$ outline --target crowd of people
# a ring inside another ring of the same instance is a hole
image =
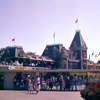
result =
[[[23,76],[20,80],[19,78],[15,76],[13,80],[14,88],[14,89],[18,90],[16,89],[20,90],[18,89],[22,90],[29,89],[27,90],[31,93],[33,93],[33,90],[36,90],[36,93],[39,94],[40,88],[40,79],[38,75],[37,74],[35,81],[33,77],[31,78],[29,74],[26,78],[24,74]]]
[[[70,76],[66,77],[66,78],[61,75],[58,80],[57,77],[50,77],[50,80],[49,78],[47,83],[50,89],[52,90],[53,86],[56,86],[57,91],[58,90],[58,86],[60,86],[60,90],[71,90],[72,88],[72,91],[75,84],[75,89],[77,92],[77,85],[79,81],[81,86],[82,84],[82,79],[80,76],[79,79],[76,75],[76,74],[72,77],[68,77]]]
[[[55,86],[57,91],[59,89],[61,91],[62,90],[69,90],[67,91],[73,90],[77,91],[77,85],[81,85],[80,86],[83,84],[82,79],[82,77],[81,76],[77,76],[76,74],[72,76],[68,76],[64,77],[61,75],[58,77],[51,76],[50,78],[46,80],[46,85],[47,83],[48,88],[52,90],[53,86]],[[39,76],[37,74],[35,81],[33,76],[32,79],[29,74],[27,77],[24,75],[23,76],[21,79],[17,79],[19,78],[15,76],[13,80],[14,85],[14,89],[21,89],[19,90],[29,89],[27,90],[31,93],[33,93],[33,90],[35,90],[37,94],[39,94],[40,88],[41,86],[42,88],[42,82],[39,81],[41,81]],[[87,85],[88,81],[88,80],[87,76],[84,80],[84,85]],[[98,80],[96,76],[95,78],[95,82],[98,82]],[[94,82],[93,81],[90,77],[90,82]],[[59,87],[58,89],[58,85],[60,87],[60,89]]]

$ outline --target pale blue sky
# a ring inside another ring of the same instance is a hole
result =
[[[75,30],[77,29],[77,24],[75,24],[75,21],[78,17],[79,28],[81,31],[82,36],[88,47],[88,58],[90,53],[91,56],[93,51],[94,51],[94,55],[99,54],[100,50],[99,40],[100,36],[100,0],[0,0],[0,48],[8,46],[13,46],[14,42],[11,40],[15,37],[15,45],[23,46],[24,51],[26,52],[30,51],[32,52],[36,52],[36,54],[41,55],[44,49],[47,44],[53,44],[54,40],[53,35],[55,30],[55,43],[62,43],[66,48],[70,48],[69,47],[75,34]],[[93,57],[90,59],[93,60]],[[100,57],[97,58],[100,59]]]

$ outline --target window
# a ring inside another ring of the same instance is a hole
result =
[[[70,69],[73,69],[73,64],[74,63],[70,62]]]
[[[48,48],[45,49],[45,54],[48,54]]]
[[[75,48],[76,46],[77,48],[77,43],[76,42],[73,43]]]
[[[86,69],[86,64],[83,64],[83,69]]]
[[[53,49],[53,53],[56,54],[56,49],[58,48],[54,47]]]

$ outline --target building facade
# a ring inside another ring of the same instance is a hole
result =
[[[87,63],[87,47],[85,42],[84,41],[80,31],[76,31],[75,35],[69,48],[70,49],[66,49],[63,45],[64,44],[60,44],[48,45],[46,46],[44,51],[43,52],[42,56],[46,56],[52,59],[53,59],[53,58],[56,54],[55,49],[58,49],[60,53],[61,52],[63,51],[63,55],[62,60],[63,58],[62,64],[62,68],[69,69],[86,69],[88,68]]]

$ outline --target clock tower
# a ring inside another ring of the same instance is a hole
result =
[[[81,34],[80,30],[77,30],[72,42],[69,48],[71,49],[69,50],[73,50],[72,51],[77,53],[77,58],[79,61],[78,66],[77,64],[79,70],[80,69],[87,69],[87,48],[86,43],[85,43]]]

